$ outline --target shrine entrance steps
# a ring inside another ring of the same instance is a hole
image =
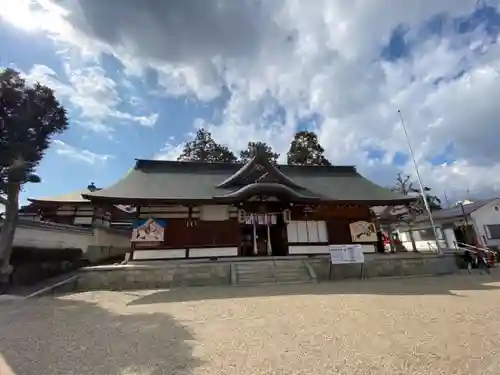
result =
[[[271,259],[267,260],[257,261],[235,262],[231,267],[232,285],[249,286],[254,285],[292,283],[300,283],[317,282],[315,273],[312,268],[307,262],[307,260],[300,259],[280,260]]]

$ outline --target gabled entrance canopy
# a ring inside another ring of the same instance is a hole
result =
[[[217,185],[217,188],[227,189],[233,187],[239,187],[256,183],[269,183],[280,184],[289,188],[302,190],[304,188],[285,175],[280,171],[269,161],[264,153],[260,150],[256,150],[256,155],[251,159],[241,168],[235,173],[221,183]]]
[[[214,200],[222,202],[234,202],[243,201],[255,196],[275,196],[276,198],[298,202],[304,202],[321,201],[320,197],[309,191],[278,170],[276,166],[270,162],[262,149],[256,149],[253,157],[237,171],[232,175],[217,185],[218,189],[228,189],[233,190],[229,193],[213,196]]]
[[[296,202],[320,202],[322,198],[315,196],[307,195],[302,192],[295,190],[288,186],[277,183],[269,182],[259,182],[255,183],[252,183],[241,188],[231,193],[218,196],[214,196],[214,200],[219,201],[217,202],[243,201],[257,195],[274,196],[286,200],[290,200]]]

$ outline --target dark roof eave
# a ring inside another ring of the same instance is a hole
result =
[[[35,198],[28,198],[27,200],[32,203],[34,203],[44,205],[68,205],[66,204],[73,205],[88,205],[93,203],[89,200],[85,201],[68,201],[48,200],[39,200]]]
[[[197,204],[207,204],[219,202],[230,203],[240,203],[242,200],[234,199],[224,199],[224,197],[204,198],[142,198],[114,197],[96,196],[82,195],[87,199],[93,202],[116,204],[144,205],[149,204],[184,204],[188,205]],[[291,201],[298,203],[309,203],[313,202],[335,204],[359,204],[371,206],[389,205],[399,205],[409,202],[405,199],[387,200],[344,200],[328,199],[316,197],[304,197],[304,199],[295,199]]]

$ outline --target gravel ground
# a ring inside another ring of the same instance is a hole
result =
[[[11,301],[0,304],[0,375],[139,374],[143,375],[176,374],[329,374],[500,375],[500,269],[492,275],[461,275],[436,278],[379,280],[299,285],[268,286],[256,288],[195,288],[173,291],[92,292],[26,301]]]

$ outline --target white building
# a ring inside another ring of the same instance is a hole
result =
[[[466,204],[460,204],[455,207],[432,212],[436,226],[441,247],[444,248],[455,248],[461,244],[467,244],[480,247],[488,247],[494,249],[500,250],[500,197]],[[413,235],[416,247],[420,251],[429,251],[436,250],[436,244],[433,231],[427,215],[423,215],[416,218],[413,222]],[[408,229],[408,225],[403,224],[398,227],[397,231],[400,239],[407,250],[411,251],[412,245]]]

